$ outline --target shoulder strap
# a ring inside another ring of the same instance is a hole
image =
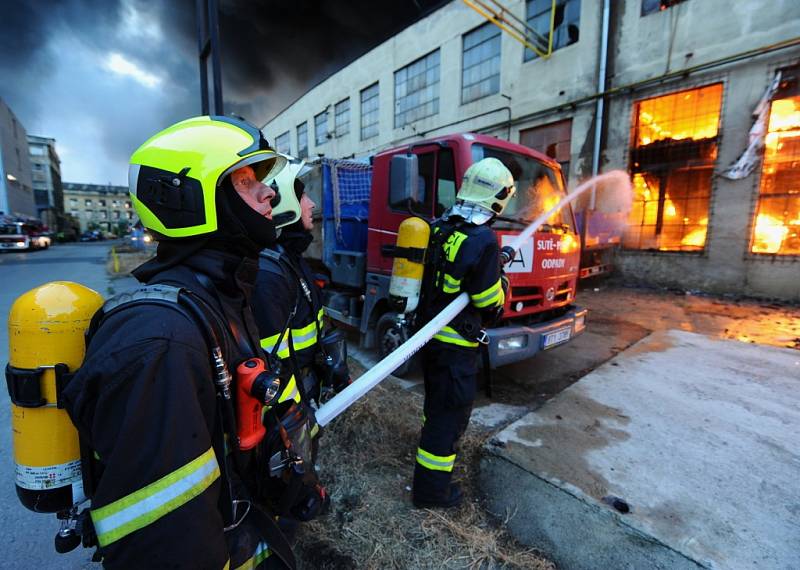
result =
[[[99,311],[94,315],[86,335],[87,347],[99,328],[106,319],[119,312],[135,306],[148,305],[157,305],[169,308],[182,314],[197,325],[209,347],[212,370],[218,369],[213,354],[215,344],[221,352],[225,344],[219,341],[226,333],[227,328],[220,325],[219,318],[209,306],[198,297],[185,289],[166,284],[142,285],[141,287],[119,294],[106,301]],[[219,406],[220,420],[220,433],[212,436],[216,448],[224,439],[224,431],[232,431],[235,435],[235,418],[231,416],[231,411]],[[231,478],[227,476],[227,485],[223,485],[223,495],[226,499],[221,498],[220,506],[227,521],[235,515],[232,508]],[[96,481],[94,472],[83,478],[88,497],[92,495]],[[93,466],[91,451],[88,447],[82,450],[82,464]],[[225,450],[223,442],[218,456],[225,458]],[[224,367],[228,355],[219,354]],[[215,390],[220,391],[221,387],[215,382]],[[220,397],[219,402],[225,399]]]
[[[144,285],[129,291],[122,292],[107,300],[103,305],[93,316],[85,335],[85,340],[87,348],[100,326],[106,319],[120,310],[134,304],[138,305],[145,304],[162,305],[183,313],[185,312],[178,305],[179,288],[168,285]]]
[[[423,280],[423,302],[429,305],[432,295],[435,290],[441,289],[444,276],[444,261],[443,257],[444,253],[443,248],[448,239],[461,225],[458,221],[454,223],[449,221],[440,220],[438,226],[432,227],[428,246],[428,250],[425,274],[428,278]],[[439,231],[434,231],[437,227]]]

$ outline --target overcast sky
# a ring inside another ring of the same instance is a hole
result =
[[[62,180],[72,182],[126,184],[128,156],[148,137],[171,123],[201,113],[194,0],[0,0],[0,94],[30,134],[53,137],[62,162]],[[225,111],[241,115],[259,126],[319,81],[443,2],[436,0],[219,0]]]

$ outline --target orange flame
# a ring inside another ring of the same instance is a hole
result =
[[[681,245],[685,246],[700,247],[704,247],[706,241],[708,218],[704,218],[699,221],[700,226],[691,231],[684,236],[681,241]]]
[[[789,230],[778,218],[765,214],[758,214],[756,221],[752,251],[755,253],[777,253],[780,251],[783,241],[786,237]]]
[[[719,112],[722,94],[722,84],[716,84],[701,88],[662,96],[642,101],[638,104],[637,146],[647,145],[653,142],[669,139],[676,140],[690,139],[697,140],[717,137],[719,123]],[[675,108],[682,108],[682,113],[676,113]]]

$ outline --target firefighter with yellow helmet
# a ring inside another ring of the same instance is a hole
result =
[[[515,191],[514,179],[508,168],[497,158],[486,158],[471,165],[465,173],[454,204],[432,227],[420,304],[422,323],[437,314],[462,292],[469,293],[470,303],[457,317],[441,330],[423,350],[423,363],[425,394],[423,423],[415,465],[412,500],[415,506],[423,508],[452,507],[461,504],[463,495],[459,485],[450,481],[456,458],[456,445],[468,424],[477,386],[479,345],[486,340],[483,328],[497,318],[504,304],[506,284],[502,277],[499,245],[490,225],[494,218],[502,213]]]
[[[249,299],[255,279],[258,253],[277,239],[271,208],[277,193],[261,181],[281,171],[287,159],[273,151],[259,130],[244,121],[220,116],[204,116],[181,121],[150,138],[131,156],[129,178],[131,199],[143,224],[158,240],[157,256],[132,272],[144,286],[107,302],[93,320],[84,363],[64,391],[64,404],[88,451],[82,466],[91,502],[89,517],[104,566],[111,568],[232,568],[294,567],[292,552],[270,516],[257,505],[258,469],[263,466],[258,455],[262,413],[271,407],[300,401],[291,379],[265,367]]]

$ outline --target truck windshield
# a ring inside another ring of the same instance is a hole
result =
[[[498,159],[508,167],[516,182],[517,193],[511,200],[503,213],[503,217],[510,218],[523,222],[529,222],[556,205],[565,195],[561,178],[555,170],[531,157],[475,143],[472,147],[472,160],[476,161],[490,157]],[[572,229],[571,209],[567,206],[551,216],[547,221],[550,226],[561,229]],[[500,226],[509,225],[507,221],[498,220],[495,225]]]
[[[19,235],[23,233],[19,225],[13,224],[4,225],[0,226],[0,235]]]

